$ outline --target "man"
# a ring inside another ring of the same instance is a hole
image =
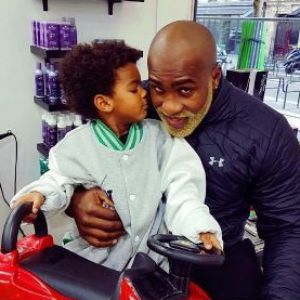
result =
[[[297,141],[284,117],[254,98],[234,87],[221,76],[220,68],[216,64],[216,47],[212,35],[204,26],[188,21],[177,21],[166,26],[157,33],[150,47],[148,59],[150,93],[153,104],[166,127],[172,135],[186,138],[202,160],[207,176],[207,190],[206,203],[222,228],[226,261],[222,267],[214,268],[193,268],[192,279],[201,285],[215,299],[258,299],[259,295],[262,300],[274,299],[291,300],[300,299],[300,153]],[[81,235],[93,245],[101,247],[113,245],[124,230],[115,213],[99,207],[97,198],[101,198],[101,193],[96,189],[87,192],[79,193],[73,200],[70,210],[76,221]],[[242,241],[245,223],[252,205],[258,214],[258,230],[260,237],[265,240],[263,263],[264,274],[262,278],[253,247],[248,240]]]

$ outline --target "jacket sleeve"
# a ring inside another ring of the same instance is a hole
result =
[[[300,192],[300,150],[298,142],[285,118],[281,117],[274,128],[270,142],[264,156],[259,174],[255,184],[254,193],[254,207],[258,215],[257,227],[259,236],[265,240],[265,246],[263,260],[264,283],[262,291],[262,300],[275,300],[300,299]]]
[[[205,172],[199,157],[184,139],[171,138],[172,144],[170,151],[160,150],[161,156],[160,160],[164,163],[161,164],[162,184],[162,189],[165,193],[167,201],[166,205],[165,220],[168,228],[173,234],[182,235],[196,243],[199,243],[199,233],[204,232],[208,232],[215,233],[217,238],[223,247],[221,230],[219,225],[209,212],[209,208],[204,203],[206,192],[206,187]]]
[[[86,183],[75,176],[71,176],[72,173],[77,174],[73,172],[78,168],[75,161],[68,155],[62,151],[61,152],[59,147],[55,147],[50,150],[49,157],[49,171],[44,174],[37,180],[22,188],[11,200],[10,205],[12,206],[19,197],[27,193],[34,191],[39,192],[45,196],[46,200],[41,207],[43,211],[52,211],[63,210],[67,208],[74,191],[75,185]],[[77,172],[78,177],[79,172]]]

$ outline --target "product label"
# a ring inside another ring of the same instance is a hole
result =
[[[48,92],[49,104],[55,104],[58,102],[59,98],[60,90],[57,76],[49,76],[48,79]]]
[[[48,23],[45,27],[46,31],[45,34],[46,38],[45,45],[46,43],[46,48],[51,49],[59,49],[59,26],[58,24],[54,24]]]
[[[67,100],[66,100],[62,86],[61,84],[60,86],[60,100],[61,104],[67,105]]]
[[[45,46],[45,25],[44,23],[40,23],[39,28],[40,44],[40,46],[44,48]]]
[[[37,21],[33,21],[32,24],[32,41],[33,45],[37,45],[37,32],[36,25],[37,27],[36,22]]]
[[[40,30],[40,23],[38,20],[36,23],[36,40],[37,46],[41,46]]]
[[[71,27],[71,25],[67,24],[62,24],[64,25],[60,25],[60,49],[65,50],[70,50],[72,47]]]
[[[72,47],[76,45],[77,45],[77,30],[75,26],[72,26],[71,29],[70,33],[71,37],[71,43]]]
[[[47,95],[48,97],[49,93],[49,77],[47,73],[47,71],[44,76],[45,80],[45,84],[46,88],[45,91],[45,95]]]
[[[58,142],[63,139],[66,134],[66,129],[65,127],[63,128],[58,128],[57,131],[57,142]]]
[[[35,90],[36,97],[44,97],[44,80],[43,75],[36,75],[35,78],[35,82],[36,92]]]
[[[57,128],[56,126],[50,127],[49,125],[48,132],[48,147],[50,148],[54,146],[57,142]]]

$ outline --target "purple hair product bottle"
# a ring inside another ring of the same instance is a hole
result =
[[[45,42],[46,44],[45,37],[45,23],[44,21],[40,21],[39,24],[39,30],[40,42],[39,46],[42,48],[45,48]]]
[[[60,83],[60,100],[61,104],[66,105],[67,105],[67,101],[65,97],[64,91],[62,86]]]
[[[52,113],[53,114],[49,114],[48,121],[48,130],[47,134],[48,140],[48,145],[47,143],[48,148],[54,147],[57,142],[57,123],[56,116]]]
[[[71,25],[67,22],[61,22],[60,25],[60,35],[59,33],[60,39],[60,49],[63,50],[69,50],[72,48],[71,33]]]
[[[47,96],[47,100],[48,100],[49,92],[49,75],[50,67],[50,63],[45,63],[44,77],[45,87],[45,96]]]
[[[41,21],[41,44],[42,44],[41,46],[46,49],[48,48],[47,30],[47,21],[43,21],[42,23]]]
[[[44,98],[44,78],[43,74],[42,67],[41,63],[37,63],[36,65],[35,74],[35,96],[38,98]]]
[[[74,17],[70,17],[72,18],[68,18],[68,22],[69,22],[71,27],[70,28],[70,33],[71,47],[75,47],[73,46],[77,45],[77,31],[75,19]]]
[[[36,44],[39,48],[41,46],[40,39],[40,21],[37,20],[36,23]]]
[[[62,95],[61,96],[62,90],[61,85],[59,79],[59,62],[55,61],[57,62],[54,62],[54,71],[55,71],[57,76],[58,90],[58,101],[56,102],[61,103]]]
[[[37,44],[37,24],[35,23],[37,23],[34,19],[32,22],[32,43],[35,47]]]
[[[48,73],[48,93],[49,91],[48,98],[49,104],[57,104],[57,103],[59,100],[59,92],[60,94],[59,88],[60,90],[59,84],[58,75],[56,71],[55,70],[54,65],[50,65],[50,69]]]
[[[45,46],[47,49],[58,50],[59,48],[59,24],[56,22],[45,22],[44,28],[45,32]]]

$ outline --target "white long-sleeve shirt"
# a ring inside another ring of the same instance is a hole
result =
[[[102,189],[114,191],[112,195],[115,207],[127,233],[119,239],[117,244],[111,248],[96,248],[90,245],[76,234],[77,239],[67,244],[67,248],[93,261],[121,271],[137,251],[149,252],[146,243],[154,223],[160,222],[157,218],[157,212],[161,202],[162,193],[166,195],[166,200],[165,222],[168,230],[177,235],[183,235],[194,242],[199,242],[199,233],[204,232],[216,233],[218,239],[222,245],[221,229],[218,224],[210,214],[208,207],[204,204],[206,187],[204,169],[198,156],[191,147],[184,139],[172,138],[164,129],[159,121],[146,119],[143,123],[143,136],[140,142],[134,149],[123,151],[117,151],[110,149],[99,143],[89,123],[69,133],[62,141],[52,148],[49,154],[49,171],[38,180],[28,185],[19,191],[12,200],[12,204],[23,194],[36,190],[45,196],[46,200],[41,209],[45,211],[61,210],[67,208],[76,185],[83,185],[87,187],[98,186],[103,182]]]

